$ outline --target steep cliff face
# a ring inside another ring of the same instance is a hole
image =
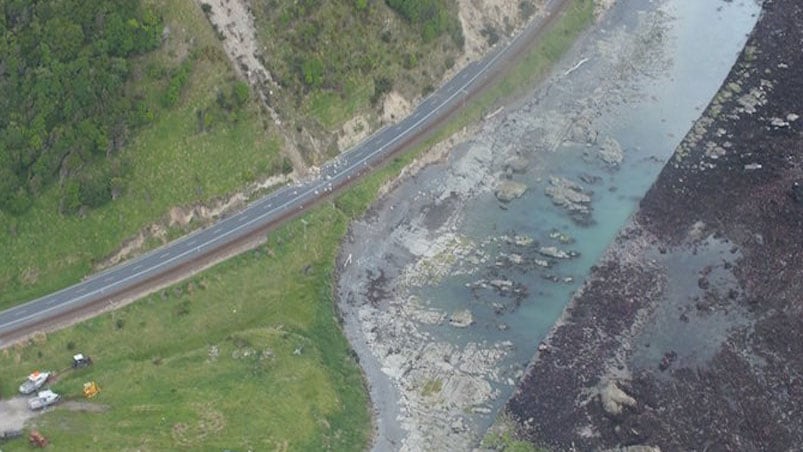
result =
[[[803,80],[799,73],[803,60],[803,5],[794,0],[765,1],[762,17],[718,95],[693,128],[643,200],[639,212],[617,238],[539,352],[506,411],[516,421],[520,438],[557,450],[582,450],[634,445],[656,446],[664,450],[793,450],[803,441],[803,188]]]

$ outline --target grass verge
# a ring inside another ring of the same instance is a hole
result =
[[[350,221],[363,213],[374,199],[380,186],[433,144],[480,117],[500,98],[511,96],[542,75],[558,56],[550,54],[557,48],[565,50],[591,17],[576,19],[589,12],[588,1],[579,0],[532,51],[464,111],[411,150],[395,158],[329,203],[324,203],[270,234],[268,243],[136,303],[0,353],[0,394],[11,395],[22,377],[34,369],[57,369],[68,366],[70,354],[80,351],[93,355],[96,364],[89,369],[62,372],[52,388],[69,399],[79,399],[83,381],[95,380],[103,392],[90,403],[102,412],[74,412],[65,404],[32,421],[59,449],[150,450],[197,449],[361,450],[366,446],[370,432],[368,400],[357,364],[335,320],[331,287],[336,251]],[[28,449],[21,438],[3,445],[6,450]]]

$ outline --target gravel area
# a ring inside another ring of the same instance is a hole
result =
[[[27,405],[27,398],[23,397],[15,397],[8,399],[0,400],[0,433],[7,431],[18,430],[22,429],[27,421],[40,413],[30,410]]]

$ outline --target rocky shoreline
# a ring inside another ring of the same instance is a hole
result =
[[[535,318],[544,333],[567,299],[577,274],[584,272],[625,217],[609,217],[595,206],[631,208],[636,201],[619,202],[631,193],[642,195],[653,176],[637,189],[623,168],[658,174],[657,145],[644,150],[620,144],[611,116],[645,102],[661,102],[644,87],[657,84],[671,64],[673,12],[664,2],[660,5],[623,5],[578,44],[543,86],[481,125],[440,159],[405,175],[362,218],[352,224],[339,256],[336,292],[344,329],[365,373],[376,415],[375,450],[470,450],[475,447],[520,378],[543,333],[534,333],[529,319]],[[686,121],[663,110],[658,131],[687,130],[694,108],[686,101]],[[707,101],[730,64],[723,67],[702,103]],[[600,222],[610,233],[591,233]],[[663,159],[670,155],[673,145],[664,147]]]
[[[644,450],[797,450],[803,442],[803,190],[803,76],[803,4],[795,0],[766,0],[757,26],[718,95],[698,120],[641,203],[641,207],[596,266],[538,352],[502,417],[514,419],[516,436],[552,450],[596,450],[644,445]]]

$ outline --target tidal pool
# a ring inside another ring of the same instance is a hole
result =
[[[754,0],[621,1],[568,52],[551,76],[531,93],[481,125],[473,135],[453,149],[446,160],[426,167],[382,198],[369,215],[355,223],[341,252],[338,294],[346,330],[367,376],[377,416],[376,450],[465,449],[477,441],[516,386],[515,381],[592,266],[633,211],[669,157],[723,82],[757,19],[761,6]],[[504,181],[526,185],[523,196],[503,204],[493,192]],[[559,207],[547,193],[556,193],[575,202]]]

